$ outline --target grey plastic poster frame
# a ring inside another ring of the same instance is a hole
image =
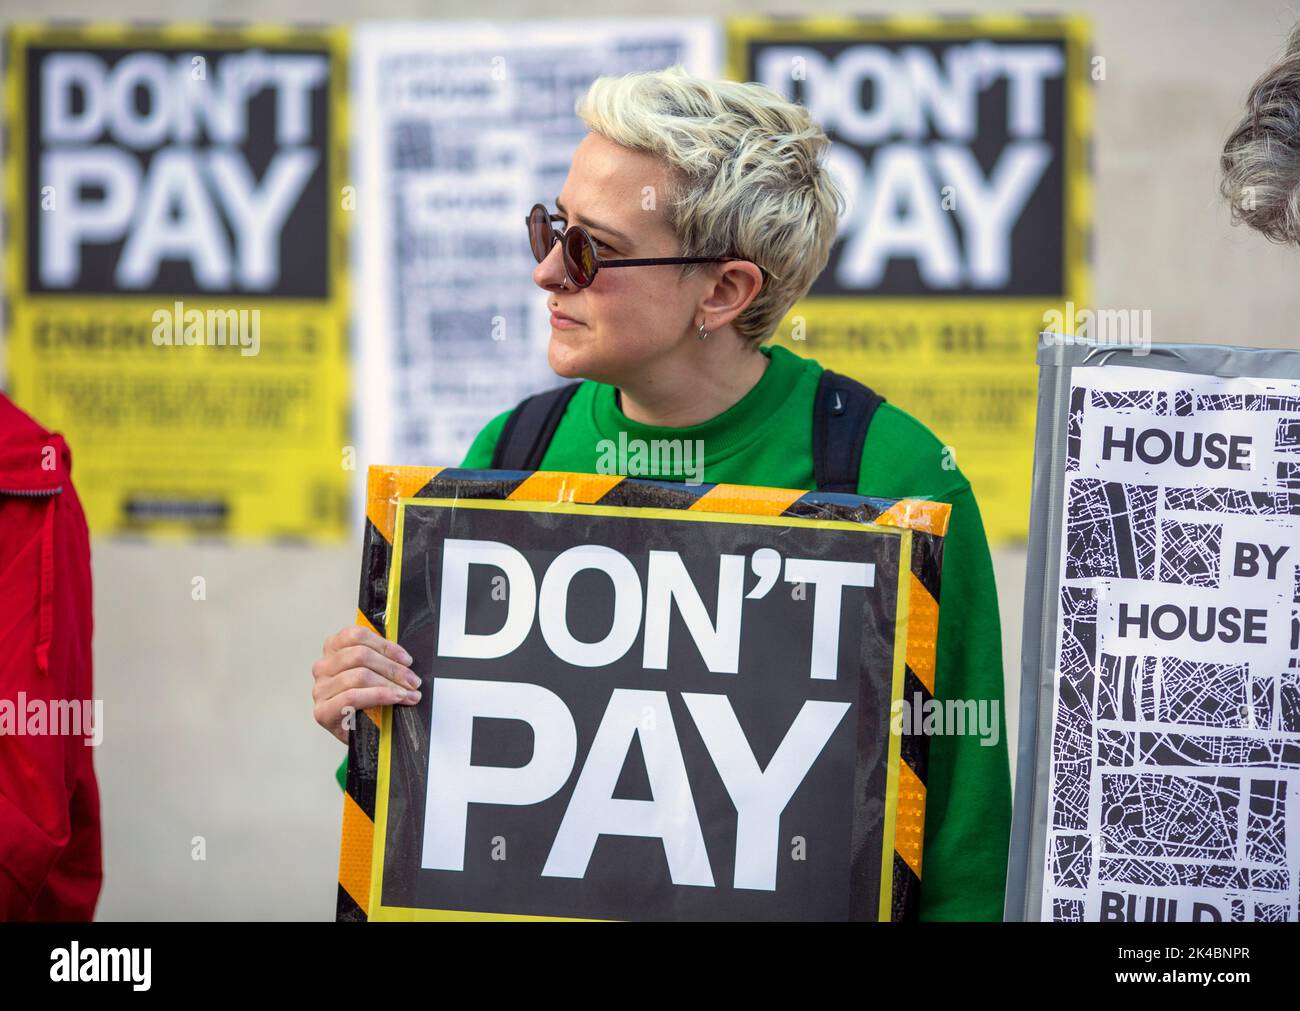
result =
[[[1152,343],[1149,348],[1121,345],[1043,331],[1037,349],[1039,378],[1022,639],[1019,734],[1004,917],[1006,921],[1041,921],[1053,693],[1052,672],[1057,632],[1056,594],[1059,587],[1059,563],[1071,370],[1077,366],[1118,366],[1153,369],[1224,378],[1263,378],[1300,380],[1300,349],[1238,347],[1218,344]]]

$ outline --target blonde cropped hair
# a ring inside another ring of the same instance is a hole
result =
[[[805,109],[762,84],[707,80],[692,76],[680,65],[663,70],[596,79],[574,109],[590,130],[623,147],[656,155],[668,165],[674,182],[666,201],[670,224],[686,256],[736,256],[753,261],[767,272],[761,291],[733,323],[742,337],[759,341],[771,335],[790,308],[804,296],[826,265],[844,200],[821,161],[831,142]],[[684,276],[699,268],[694,264],[683,267]]]

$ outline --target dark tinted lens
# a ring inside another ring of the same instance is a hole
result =
[[[585,287],[591,284],[597,268],[597,263],[594,245],[588,235],[582,228],[576,226],[569,229],[564,235],[564,253],[566,265],[572,280],[580,287]]]
[[[535,205],[530,212],[528,220],[529,241],[534,256],[539,264],[547,256],[554,241],[554,234],[549,215],[545,208],[540,205]]]

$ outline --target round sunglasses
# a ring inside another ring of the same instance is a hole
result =
[[[560,243],[567,277],[578,288],[588,287],[594,280],[599,269],[604,268],[737,261],[746,258],[733,256],[715,257],[669,257],[665,258],[601,259],[597,254],[595,241],[583,227],[575,225],[562,229],[555,227],[555,222],[567,223],[562,216],[552,214],[540,203],[533,206],[526,218],[531,249],[537,261],[542,262],[556,243]]]

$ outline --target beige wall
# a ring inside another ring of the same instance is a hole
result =
[[[326,633],[350,621],[355,605],[359,542],[328,548],[151,545],[99,539],[94,544],[96,692],[105,700],[106,739],[96,756],[104,804],[106,879],[99,910],[100,918],[329,918],[333,909],[341,797],[331,775],[344,749],[310,719],[309,668]],[[1216,194],[1216,157],[1251,82],[1278,53],[1287,30],[1300,16],[1297,3],[1100,1],[1066,4],[967,2],[964,10],[1072,11],[1093,20],[1096,54],[1106,60],[1106,78],[1096,86],[1095,293],[1100,307],[1151,309],[1156,339],[1300,347],[1300,257],[1230,225]],[[362,11],[336,2],[101,2],[5,0],[7,18],[85,17],[348,21]],[[364,6],[366,17],[573,16],[586,7],[547,1],[425,4],[380,0]],[[1013,747],[1025,561],[1022,549],[996,551]],[[823,3],[701,3],[690,2],[627,3],[617,13],[665,15],[824,11]],[[954,4],[892,3],[848,8],[863,13],[960,9]],[[191,578],[206,577],[207,601],[190,600]],[[206,862],[190,859],[194,836],[206,839]]]

